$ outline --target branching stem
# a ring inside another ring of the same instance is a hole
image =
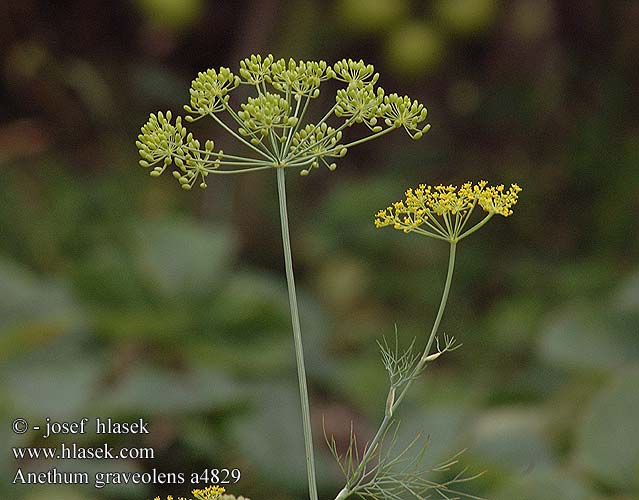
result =
[[[418,374],[423,370],[427,363],[427,358],[439,328],[447,302],[451,286],[456,254],[456,242],[450,242],[450,249],[448,267],[446,279],[438,311],[425,348],[419,361],[415,366],[413,370],[413,375],[408,380],[390,408],[390,411],[386,411],[383,419],[377,432],[372,440],[367,447],[358,466],[343,489],[336,496],[335,500],[343,500],[351,494],[361,478],[365,473],[367,465],[375,455],[388,428],[393,421],[393,414],[405,396],[412,383]],[[391,391],[395,389],[392,386]]]

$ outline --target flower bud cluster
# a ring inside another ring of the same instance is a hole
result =
[[[382,88],[376,86],[379,76],[372,65],[348,59],[329,65],[324,61],[275,60],[271,54],[265,56],[253,55],[240,61],[238,76],[226,67],[199,72],[190,89],[190,104],[183,106],[186,112],[185,121],[193,122],[209,116],[224,130],[251,151],[249,156],[226,155],[221,151],[214,153],[212,143],[204,148],[183,125],[181,116],[176,118],[173,124],[171,112],[152,114],[142,129],[137,142],[144,168],[154,166],[150,175],[159,176],[171,164],[176,165],[174,175],[186,190],[197,184],[205,188],[207,175],[211,173],[236,173],[276,168],[296,167],[303,176],[323,164],[333,171],[337,166],[331,159],[343,157],[352,146],[371,140],[401,127],[413,138],[420,138],[430,125],[423,125],[427,114],[424,106],[407,96],[387,95]],[[305,115],[310,102],[319,96],[321,83],[331,79],[345,84],[344,88],[336,89],[334,106],[316,123],[305,123]],[[345,140],[343,132],[359,122],[367,126],[369,133],[350,142]],[[256,94],[237,104],[233,103],[232,92],[241,85],[249,86]]]
[[[172,163],[174,157],[182,153],[181,149],[185,139],[189,140],[193,137],[188,133],[186,129],[182,124],[181,117],[177,117],[175,124],[171,124],[172,114],[170,110],[165,113],[159,112],[157,114],[151,114],[147,123],[143,126],[136,142],[141,158],[139,164],[146,168],[154,166],[151,172],[151,176],[158,176],[164,171],[166,167]],[[156,165],[161,161],[161,165]]]
[[[420,123],[426,119],[427,115],[427,109],[420,103],[406,96],[401,97],[396,94],[390,94],[384,98],[384,105],[383,115],[387,126],[394,127],[403,127],[410,136],[414,139],[420,139],[430,128],[430,124],[420,127]]]
[[[325,158],[337,158],[345,156],[348,149],[338,144],[342,138],[342,131],[337,131],[323,122],[320,126],[309,124],[303,129],[299,131],[293,136],[291,144],[291,150],[293,154],[300,152],[302,154],[311,153],[316,159],[308,169],[302,169],[301,175],[308,175],[313,168],[319,168],[319,161],[323,162],[329,170],[333,171],[338,166],[334,163],[330,163],[326,162]]]
[[[188,113],[202,116],[223,111],[230,98],[229,93],[239,85],[241,81],[239,77],[233,74],[228,68],[223,67],[218,70],[212,69],[198,73],[198,76],[192,83],[190,91],[190,106],[185,104],[184,108]]]
[[[252,85],[258,85],[265,81],[270,81],[271,69],[274,60],[273,56],[270,54],[263,59],[261,55],[253,55],[240,61],[240,68],[239,73],[242,78],[244,83]]]
[[[267,92],[255,98],[249,97],[246,103],[241,104],[241,110],[237,113],[244,126],[239,128],[239,133],[243,135],[249,135],[251,131],[260,132],[263,136],[267,136],[270,130],[276,127],[293,126],[296,122],[297,118],[289,116],[290,109],[289,102],[278,94],[272,94]]]
[[[384,115],[384,90],[380,88],[375,89],[372,84],[360,81],[350,83],[346,89],[341,89],[337,91],[336,100],[336,107],[335,114],[340,117],[353,118],[354,122],[359,123],[365,122],[374,132],[379,132],[383,128],[377,125],[377,118]]]
[[[328,78],[326,75],[327,65],[325,61],[301,61],[297,62],[290,58],[287,64],[282,58],[273,64],[271,82],[274,88],[280,92],[285,93],[289,91],[299,100],[303,95],[314,99],[320,95],[319,85]]]
[[[358,61],[344,59],[337,62],[327,71],[330,78],[350,84],[352,83],[365,82],[372,84],[375,84],[379,78],[379,73],[375,72],[373,65],[369,64],[365,64],[362,60]]]

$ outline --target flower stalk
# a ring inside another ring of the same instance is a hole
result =
[[[313,445],[312,430],[310,414],[310,407],[307,384],[297,298],[295,287],[287,208],[285,178],[285,169],[280,167],[277,171],[277,181],[283,248],[293,333],[299,390],[300,394],[307,471],[309,495],[310,500],[318,500]]]

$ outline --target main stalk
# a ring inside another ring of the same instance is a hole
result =
[[[288,220],[286,197],[285,174],[284,166],[277,169],[277,180],[282,237],[291,317],[293,332],[302,415],[309,492],[310,500],[318,500],[315,469],[309,399],[307,385],[301,332],[294,277]]]

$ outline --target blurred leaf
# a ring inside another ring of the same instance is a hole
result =
[[[335,362],[330,386],[333,393],[342,397],[353,405],[357,410],[362,410],[371,415],[377,415],[383,410],[383,406],[388,389],[388,376],[383,367],[381,361],[377,363],[371,361],[371,357],[359,354],[357,356],[351,355]]]
[[[126,375],[122,381],[101,397],[99,405],[103,412],[126,414],[180,414],[215,410],[243,399],[243,392],[236,382],[222,372],[214,368],[197,367],[183,373],[147,366],[138,366]]]
[[[300,312],[300,321],[304,347],[304,353],[306,364],[306,368],[310,378],[326,377],[332,369],[331,357],[328,354],[327,345],[328,333],[331,329],[331,324],[328,315],[315,298],[304,291],[298,292],[298,300]],[[292,327],[288,327],[287,335],[292,351],[293,347]]]
[[[284,337],[275,338],[271,337],[257,338],[249,343],[240,341],[233,344],[225,343],[212,343],[210,339],[200,339],[196,341],[190,340],[184,348],[190,359],[202,362],[208,362],[217,366],[229,373],[233,373],[239,376],[260,378],[269,375],[288,373],[293,369],[295,363],[292,344],[292,338]]]
[[[492,464],[500,467],[505,471],[519,473],[541,469],[545,470],[554,465],[555,460],[544,429],[546,421],[545,415],[539,410],[512,407],[486,411],[478,420],[473,429],[474,443],[471,448],[473,455],[478,457],[478,462],[484,464]]]
[[[548,500],[552,499],[571,500],[595,500],[596,496],[584,483],[563,471],[554,469],[543,471],[536,471],[525,475],[513,476],[506,481],[506,485],[490,496],[491,500]]]
[[[219,295],[206,313],[210,318],[210,322],[219,325],[225,336],[240,343],[244,341],[250,343],[255,342],[258,337],[267,337],[280,336],[283,330],[288,328],[290,323],[288,302],[284,278],[264,273],[246,272],[238,272],[228,277]]]
[[[66,287],[61,283],[50,280],[40,280],[28,271],[12,263],[0,260],[0,341],[0,360],[5,359],[17,352],[24,351],[49,342],[53,339],[82,325],[82,316]]]
[[[619,371],[613,382],[600,391],[594,398],[577,430],[576,460],[586,469],[603,482],[623,490],[639,493],[639,434],[637,430],[639,419],[639,364],[633,367]]]
[[[124,310],[98,310],[93,313],[93,320],[97,335],[109,338],[114,338],[122,341],[140,339],[150,340],[154,343],[166,343],[173,344],[189,340],[189,335],[194,329],[192,309],[180,304],[172,305],[162,308],[155,306],[134,306]]]
[[[243,455],[273,484],[284,487],[289,491],[297,491],[301,492],[306,490],[306,468],[300,406],[298,392],[294,386],[274,383],[263,383],[255,386],[255,407],[251,412],[237,418],[231,424],[231,436]],[[318,472],[318,487],[333,486],[328,469],[328,463],[324,456],[316,453],[316,464]],[[315,441],[320,443],[321,435],[315,435]]]
[[[185,219],[155,219],[145,221],[138,231],[139,252],[138,256],[140,265],[158,291],[168,297],[175,298],[187,296],[220,287],[229,269],[234,245],[228,231],[218,227],[207,227]]]
[[[540,354],[551,363],[570,368],[601,370],[612,370],[634,360],[639,360],[639,346],[636,333],[639,325],[636,320],[625,315],[617,314],[593,305],[577,305],[565,307],[557,313],[542,330],[540,338]]]
[[[8,367],[3,377],[10,400],[16,412],[43,419],[47,417],[68,419],[87,413],[97,391],[104,373],[104,364],[98,360],[84,358],[72,359],[56,359],[45,362],[13,363]]]
[[[516,352],[529,347],[531,339],[537,336],[539,318],[544,316],[545,304],[535,296],[521,296],[500,300],[489,314],[490,330],[496,333],[498,347],[502,350]]]
[[[467,423],[467,412],[465,404],[452,405],[448,404],[444,406],[431,406],[427,408],[403,408],[398,416],[400,422],[398,443],[403,443],[405,445],[420,435],[428,439],[428,446],[422,463],[427,466],[436,466],[450,458],[462,450],[465,437],[464,429]]]
[[[74,287],[85,304],[90,304],[100,308],[108,309],[107,314],[125,307],[129,307],[144,301],[149,297],[140,272],[129,251],[110,243],[97,245],[90,249],[85,257],[76,261],[72,270]]]
[[[343,182],[335,185],[328,194],[321,209],[317,212],[313,228],[321,234],[315,237],[308,237],[307,244],[304,249],[305,254],[314,255],[331,253],[347,247],[359,251],[365,254],[378,254],[393,247],[393,243],[397,241],[397,237],[389,232],[377,230],[373,223],[374,214],[381,208],[389,204],[388,179],[370,179],[361,181]],[[402,188],[398,188],[397,197],[402,195]]]
[[[619,287],[616,295],[613,301],[613,306],[622,311],[635,314],[639,314],[639,272],[634,272],[629,275]]]
[[[561,296],[570,297],[599,297],[603,294],[609,293],[610,289],[618,283],[614,275],[611,271],[609,261],[591,258],[588,259],[570,262],[558,267],[554,272],[554,285],[556,290]]]
[[[219,456],[224,458],[230,453],[224,446],[223,441],[219,435],[219,426],[209,418],[205,416],[193,416],[195,417],[185,419],[184,424],[180,426],[180,438],[185,444],[194,457],[207,461],[211,461],[211,457]],[[220,423],[223,422],[220,418]]]

